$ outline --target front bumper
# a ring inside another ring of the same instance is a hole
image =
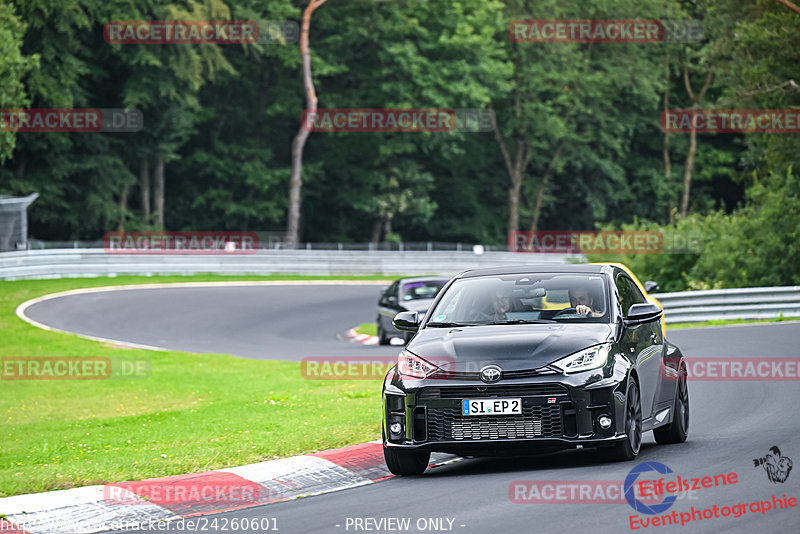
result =
[[[524,380],[504,381],[494,386],[472,381],[432,380],[406,382],[396,380],[384,385],[384,446],[403,449],[481,455],[499,455],[526,452],[545,452],[572,448],[610,446],[626,438],[624,427],[625,380],[603,380],[595,375],[591,381],[574,376],[549,375]],[[461,400],[476,398],[522,398],[522,415],[496,415],[464,416],[461,412]],[[610,428],[602,428],[599,421],[601,416],[608,416],[612,422]],[[392,423],[398,423],[402,429],[399,433],[391,432]]]

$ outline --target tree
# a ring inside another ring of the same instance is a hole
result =
[[[302,168],[303,148],[307,139],[310,134],[310,130],[306,124],[302,124],[292,144],[292,168],[290,182],[290,187],[285,244],[287,248],[295,248],[299,240],[299,230],[302,182]],[[312,78],[309,42],[310,23],[313,12],[327,0],[310,0],[303,13],[300,40],[300,51],[302,59],[304,85],[306,96],[306,113],[312,118],[317,109],[317,98]]]
[[[26,108],[30,101],[23,82],[24,78],[29,71],[38,67],[39,57],[35,55],[27,57],[22,54],[22,40],[25,30],[25,26],[17,17],[13,6],[8,4],[0,4],[0,59],[0,109]],[[15,132],[3,128],[0,132],[0,163],[11,156],[16,142]]]
[[[682,217],[686,217],[688,209],[692,175],[697,148],[697,131],[693,124],[690,134],[690,142],[684,166],[683,179],[683,193],[680,213]],[[692,103],[692,110],[700,110],[712,78],[712,69],[708,70],[704,81],[702,87],[698,93],[693,92],[690,80],[688,67],[684,64],[683,71],[683,79],[686,92]]]
[[[590,43],[535,43],[513,42],[506,36],[502,46],[514,68],[511,90],[493,95],[493,106],[497,114],[496,141],[509,178],[508,184],[507,232],[518,231],[522,215],[530,216],[530,228],[539,228],[545,211],[549,214],[569,213],[569,217],[558,217],[560,226],[591,228],[595,220],[607,218],[611,205],[625,207],[626,216],[633,216],[634,197],[628,175],[627,156],[641,129],[648,129],[648,136],[658,135],[653,123],[665,82],[655,75],[663,61],[663,48],[659,45],[638,45]],[[675,1],[654,7],[649,1],[609,0],[585,2],[578,6],[551,0],[530,5],[526,2],[508,2],[506,20],[547,19],[585,19],[589,12],[594,19],[640,18],[645,11],[650,18],[661,18],[679,11]]]

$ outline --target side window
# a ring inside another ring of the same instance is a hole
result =
[[[399,284],[399,281],[396,281],[387,289],[384,295],[382,300],[387,303],[387,299],[389,296],[393,296],[397,297],[398,288]]]
[[[646,300],[633,282],[621,274],[616,277],[616,284],[618,296],[623,314],[624,318],[628,316],[628,311],[633,304],[642,303],[646,302]]]
[[[623,317],[627,317],[628,313],[628,310],[632,304],[632,295],[630,289],[630,287],[625,279],[622,275],[618,275],[616,279],[616,285],[620,306],[623,313]]]
[[[633,299],[632,304],[646,303],[647,301],[641,292],[636,284],[631,280],[625,277],[624,279],[630,287]]]

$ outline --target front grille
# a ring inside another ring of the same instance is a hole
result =
[[[559,437],[563,435],[559,405],[538,405],[536,406],[523,406],[523,415],[481,416],[462,416],[459,407],[427,407],[428,424],[428,441],[443,440],[518,439],[544,437]]]
[[[543,367],[538,369],[521,370],[513,371],[503,371],[503,378],[508,379],[528,378],[537,376],[558,374],[558,372],[547,367]],[[431,378],[444,378],[462,380],[480,380],[480,372],[451,371],[443,370],[429,377]]]
[[[418,400],[483,398],[501,396],[521,397],[543,395],[567,395],[567,390],[562,384],[534,384],[491,386],[464,386],[442,387],[428,387],[421,390],[418,395]]]

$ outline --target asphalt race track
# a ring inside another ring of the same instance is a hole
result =
[[[84,293],[56,298],[34,304],[26,310],[26,315],[37,322],[62,330],[93,336],[169,349],[200,353],[225,353],[253,359],[298,360],[308,356],[381,355],[396,355],[399,350],[394,346],[366,346],[338,341],[336,336],[362,323],[375,322],[380,285],[342,285],[296,286],[257,285],[220,287],[164,288]]]
[[[798,532],[800,507],[760,513],[748,511],[743,516],[696,520],[684,526],[653,526],[631,530],[629,517],[636,514],[629,504],[514,504],[508,494],[514,480],[598,480],[623,481],[633,467],[648,460],[663,463],[685,479],[736,472],[737,484],[698,490],[682,497],[665,514],[771,500],[772,496],[800,497],[800,467],[795,467],[785,482],[770,482],[764,467],[755,467],[753,459],[763,457],[777,444],[783,456],[800,463],[800,383],[796,381],[690,381],[691,423],[687,443],[660,447],[647,432],[640,456],[635,462],[611,464],[598,462],[590,449],[532,458],[466,459],[427,471],[422,477],[396,478],[352,489],[206,517],[217,520],[274,518],[280,534],[358,532],[455,532],[468,534],[614,532]],[[230,353],[249,358],[296,360],[306,356],[397,354],[398,347],[364,346],[337,341],[336,334],[363,322],[374,322],[378,289],[374,286],[258,286],[254,287],[155,289],[74,295],[45,301],[30,307],[26,315],[46,325],[79,333],[193,352]],[[800,340],[800,323],[690,329],[668,332],[669,339],[682,348],[687,357],[797,357]],[[373,522],[354,521],[358,519],[411,518],[408,529],[376,529]],[[208,523],[205,532],[224,532]],[[233,532],[266,532],[257,530],[229,530]],[[444,518],[439,522],[427,522],[428,518]]]

